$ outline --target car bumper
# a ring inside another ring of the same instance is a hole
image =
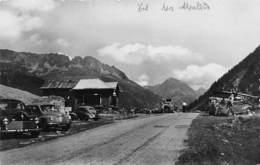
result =
[[[47,123],[48,127],[49,128],[54,129],[58,129],[64,127],[65,127],[71,124],[71,122],[63,123],[58,123],[50,122],[52,123]]]
[[[5,133],[18,132],[22,132],[20,133],[25,132],[36,132],[41,130],[38,128],[34,128],[36,129],[14,129],[0,130],[0,133]]]

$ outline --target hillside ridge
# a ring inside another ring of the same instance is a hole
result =
[[[190,109],[204,109],[206,104],[209,97],[215,93],[223,90],[228,91],[235,89],[239,92],[260,96],[260,92],[259,88],[260,84],[259,78],[260,80],[260,46],[258,46],[255,50],[246,57],[231,69],[220,78],[212,84],[210,88],[201,96],[199,98],[189,105]]]

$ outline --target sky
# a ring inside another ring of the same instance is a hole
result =
[[[260,0],[164,0],[0,0],[0,48],[21,51],[40,53],[56,52],[65,54],[72,58],[76,56],[92,56],[107,64],[115,66],[126,73],[128,77],[143,86],[157,84],[172,76],[185,82],[195,89],[202,87],[207,88],[215,81],[255,49],[260,43]]]

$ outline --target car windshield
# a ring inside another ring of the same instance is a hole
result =
[[[14,109],[12,110],[23,110],[24,108],[22,104],[16,101],[12,101],[2,100],[0,102],[0,111],[10,110]]]
[[[59,110],[53,105],[41,105],[40,108],[41,106],[42,111],[47,112],[56,112]]]

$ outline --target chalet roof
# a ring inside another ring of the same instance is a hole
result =
[[[47,80],[41,88],[42,89],[53,89],[57,88],[64,89],[71,89],[76,86],[76,85],[78,82],[78,80],[48,80],[48,82]]]
[[[99,79],[81,79],[76,85],[73,89],[75,90],[90,89],[116,89],[118,84],[118,82],[105,82]]]
[[[99,79],[82,79],[78,80],[49,80],[45,82],[41,89],[72,89],[76,90],[89,89],[116,89],[118,85],[118,82],[105,82]]]

